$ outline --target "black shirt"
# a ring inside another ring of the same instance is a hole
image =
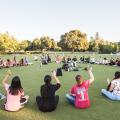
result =
[[[58,90],[59,89],[61,85],[57,83],[58,84],[50,84],[49,86],[45,85],[42,85],[41,88],[41,92],[40,90],[42,99],[42,105],[43,109],[49,110],[50,109],[54,109],[55,107],[55,94],[56,90]]]

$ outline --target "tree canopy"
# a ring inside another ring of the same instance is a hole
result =
[[[89,45],[89,44],[87,40],[87,35],[86,34],[81,32],[78,30],[73,30],[68,33],[63,34],[65,35],[61,35],[61,38],[59,43],[58,44],[63,50],[67,50],[78,51],[84,51],[88,49]]]
[[[83,33],[79,30],[72,30],[68,32],[67,32],[62,35],[61,34],[60,40],[61,41],[57,42],[52,38],[48,37],[50,36],[45,36],[38,38],[34,38],[32,41],[28,40],[22,40],[18,41],[15,37],[10,35],[8,32],[4,33],[0,33],[0,51],[5,51],[12,52],[22,50],[26,51],[29,50],[36,50],[43,51],[41,50],[58,51],[62,51],[60,50],[67,51],[90,51],[102,53],[112,53],[120,51],[120,42],[116,43],[114,42],[110,42],[101,38],[98,32],[95,33],[95,36],[91,36],[90,40],[88,43],[87,34],[85,33]]]

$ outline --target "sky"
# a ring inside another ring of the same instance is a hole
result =
[[[120,41],[120,0],[0,0],[0,33],[3,33],[7,31],[12,35],[19,40],[23,40],[25,39],[32,40],[37,37],[48,36],[55,39],[56,41],[60,41],[60,36],[66,32],[68,32],[71,30],[78,29],[82,32],[88,34],[88,40],[90,36],[94,36],[96,32],[99,32],[101,38],[103,38],[106,40],[112,41],[117,42],[115,41]]]

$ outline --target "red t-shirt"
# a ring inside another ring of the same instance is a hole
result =
[[[71,92],[72,95],[76,96],[75,106],[78,108],[88,108],[90,106],[90,102],[88,93],[88,89],[90,85],[90,81],[88,80],[85,81],[80,85],[77,84],[72,87]]]

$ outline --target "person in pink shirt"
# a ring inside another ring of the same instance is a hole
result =
[[[80,75],[78,75],[75,77],[77,84],[73,85],[73,87],[71,89],[70,94],[66,94],[66,98],[69,102],[69,103],[73,105],[77,108],[82,108],[80,109],[89,108],[90,106],[90,102],[88,93],[88,89],[91,83],[93,83],[94,79],[94,76],[92,72],[92,67],[84,69],[87,70],[89,74],[90,78],[89,79],[84,81],[83,77]]]
[[[12,74],[10,70],[8,70],[7,74],[3,80],[3,82],[2,82],[4,87],[6,91],[6,97],[5,110],[10,111],[17,111],[24,107],[24,104],[27,103],[29,96],[24,96],[24,91],[21,85],[21,82],[19,77],[17,76],[13,77],[13,78],[10,86],[8,83],[8,79],[10,78],[11,74]]]

